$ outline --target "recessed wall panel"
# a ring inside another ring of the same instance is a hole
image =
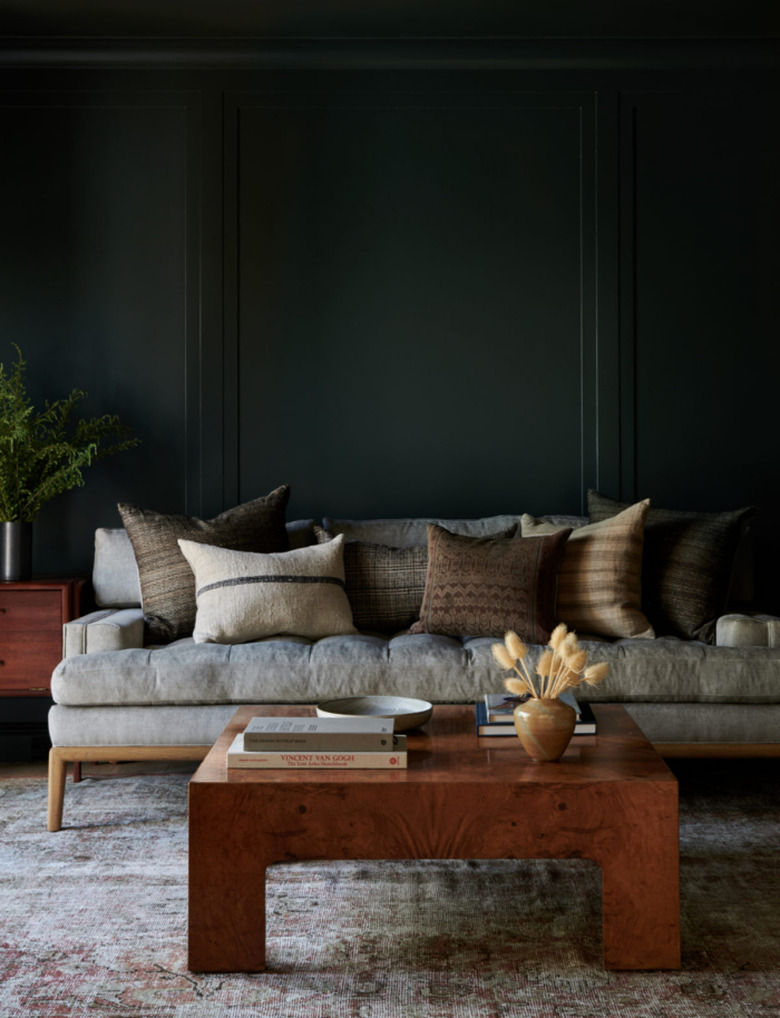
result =
[[[592,118],[578,102],[528,97],[472,107],[457,98],[399,96],[375,105],[348,106],[326,97],[280,108],[255,96],[235,103],[235,216],[240,496],[248,499],[285,480],[293,484],[293,511],[303,515],[479,514],[511,510],[550,511],[553,505],[580,508],[584,443],[594,445],[591,421],[583,421],[582,371],[594,343],[589,272],[583,261],[584,234],[593,226],[582,204],[591,202],[590,143],[583,143],[583,128],[592,133]]]
[[[0,312],[0,358],[5,364],[17,357],[12,345],[17,342],[28,364],[28,385],[38,406],[80,387],[89,397],[78,405],[76,417],[116,412],[142,442],[140,447],[95,463],[84,472],[85,487],[57,497],[42,511],[34,539],[36,569],[46,572],[82,568],[90,560],[95,526],[119,526],[117,499],[178,511],[185,509],[187,482],[186,142],[186,112],[180,107],[65,95],[21,103],[9,101],[0,111],[3,151],[0,174],[3,231]]]

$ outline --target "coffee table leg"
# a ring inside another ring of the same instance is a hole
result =
[[[602,869],[603,941],[604,966],[609,969],[679,969],[681,963],[680,931],[679,852],[676,794],[672,808],[649,810],[640,823],[627,822],[616,831],[617,839],[598,860]]]
[[[204,799],[190,785],[189,855],[188,969],[197,972],[251,972],[264,970],[266,933],[265,888],[266,867],[272,860],[264,858],[257,834],[253,834],[232,811],[215,809],[215,803]]]

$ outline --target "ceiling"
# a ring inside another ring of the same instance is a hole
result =
[[[780,0],[0,0],[0,37],[38,39],[175,39],[428,38],[520,38],[747,39],[780,37]]]

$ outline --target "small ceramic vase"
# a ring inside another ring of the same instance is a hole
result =
[[[532,698],[516,707],[513,713],[515,729],[523,747],[531,758],[540,762],[552,762],[560,759],[568,745],[574,731],[576,720],[576,712],[572,707],[558,699],[542,699]]]

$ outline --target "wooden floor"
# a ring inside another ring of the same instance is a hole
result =
[[[82,763],[82,778],[96,778],[146,773],[193,773],[198,765],[197,761],[140,761],[123,763]],[[48,765],[46,760],[30,762],[0,762],[0,781],[18,778],[47,777]],[[70,775],[70,766],[67,771]]]

